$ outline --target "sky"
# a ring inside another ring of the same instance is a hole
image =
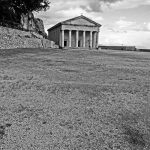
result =
[[[70,19],[77,16],[83,15],[93,20],[102,25],[100,29],[99,40],[99,44],[102,45],[120,45],[135,46],[138,48],[149,48],[150,50],[150,0],[50,0],[51,4],[50,5],[50,9],[45,12],[43,12],[35,13],[35,17],[41,18],[44,22],[45,30],[49,29],[49,28],[58,23],[65,20]]]

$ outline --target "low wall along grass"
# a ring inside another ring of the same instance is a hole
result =
[[[0,49],[5,49],[22,48],[57,48],[57,47],[54,42],[47,39],[45,39],[40,35],[36,33],[32,32],[28,32],[15,29],[4,27],[0,27]]]

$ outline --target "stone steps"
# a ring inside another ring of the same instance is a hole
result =
[[[82,48],[84,47],[78,48],[73,48],[65,47],[61,49],[68,50],[99,50],[95,48]]]

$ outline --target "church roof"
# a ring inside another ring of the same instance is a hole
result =
[[[60,22],[54,26],[49,29],[48,30],[48,31],[54,29],[54,28],[59,26],[62,25],[80,25],[84,26],[86,24],[80,24],[83,22],[79,23],[75,21],[80,20],[84,21],[82,20],[86,21],[82,23],[88,23],[87,27],[88,26],[94,26],[101,27],[102,25],[86,17],[82,15],[81,16],[75,17],[71,19],[70,19]]]

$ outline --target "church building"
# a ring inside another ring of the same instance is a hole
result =
[[[101,24],[97,23],[94,21],[82,15],[77,17],[76,17],[59,23],[49,29],[48,30],[48,39],[55,42],[58,45],[62,48],[68,47],[73,48],[98,48],[99,34]]]

